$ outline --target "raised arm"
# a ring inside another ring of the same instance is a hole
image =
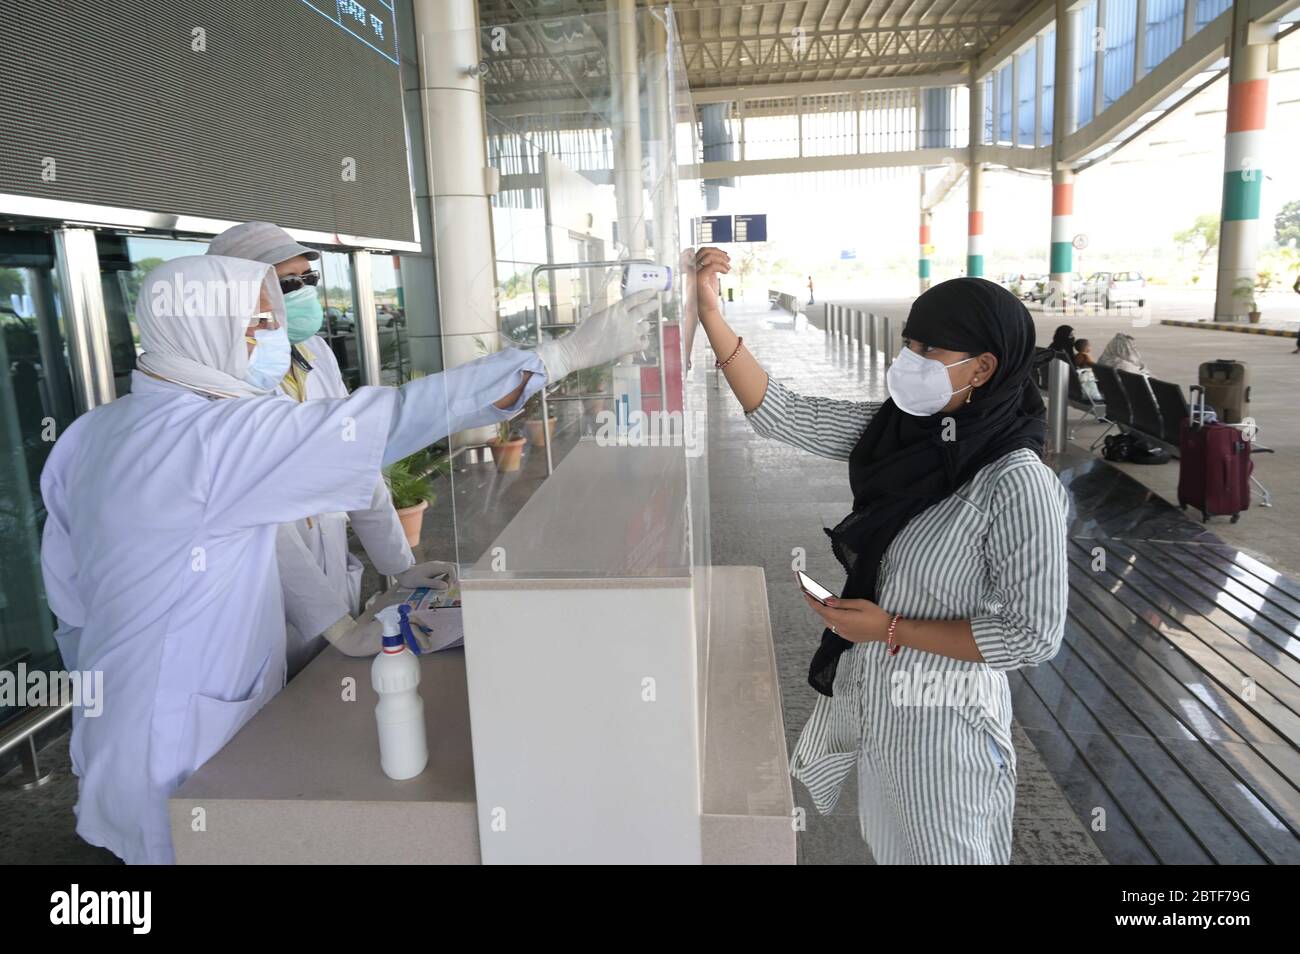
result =
[[[718,305],[717,274],[729,272],[729,257],[718,248],[704,247],[695,256],[695,282],[687,282],[687,309],[694,307],[718,361],[727,362],[722,371],[756,432],[823,457],[846,460],[866,426],[880,405],[876,402],[858,402],[799,394],[772,380],[726,322]]]

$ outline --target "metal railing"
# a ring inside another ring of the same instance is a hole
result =
[[[841,341],[867,353],[873,364],[883,356],[884,367],[891,366],[894,355],[894,319],[890,316],[828,302],[825,306],[824,332],[835,340]]]

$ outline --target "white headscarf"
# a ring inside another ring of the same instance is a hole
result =
[[[1133,336],[1122,332],[1116,334],[1107,345],[1097,361],[1098,364],[1145,375],[1149,373],[1137,348]]]
[[[178,258],[162,263],[145,275],[135,310],[142,351],[136,361],[140,371],[209,397],[247,397],[272,393],[244,381],[249,357],[244,334],[253,316],[260,311],[260,292],[265,291],[276,319],[283,328],[286,320],[282,294],[273,268],[263,263],[221,256],[201,255]]]

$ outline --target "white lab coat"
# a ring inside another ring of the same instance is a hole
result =
[[[544,367],[534,353],[508,350],[397,389],[363,387],[348,399],[299,403],[277,396],[214,400],[135,372],[131,394],[82,416],[56,441],[41,478],[47,514],[41,561],[49,604],[59,620],[59,641],[68,667],[103,672],[105,704],[98,718],[73,710],[72,765],[80,780],[77,832],[132,864],[174,861],[166,799],[192,772],[214,755],[283,684],[285,669],[285,611],[276,558],[277,526],[315,513],[364,510],[372,503],[381,468],[450,432],[497,422],[518,413],[524,400],[544,382]],[[535,371],[518,402],[504,411],[491,405],[517,383],[519,371]]]
[[[319,514],[285,525],[277,536],[277,557],[285,598],[287,643],[287,678],[292,678],[326,646],[323,630],[345,616],[359,614],[363,564],[350,552],[348,544],[349,520],[377,572],[393,576],[412,566],[415,561],[387,487],[383,480],[378,482],[369,506],[359,510]],[[345,399],[350,395],[331,348],[321,336],[313,336],[303,344],[312,357],[313,370],[306,377],[305,399]]]

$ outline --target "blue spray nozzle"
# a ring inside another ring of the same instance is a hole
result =
[[[407,646],[413,654],[419,656],[422,652],[411,628],[409,616],[410,608],[408,604],[403,603],[399,605],[400,623],[400,629],[402,637]]]

